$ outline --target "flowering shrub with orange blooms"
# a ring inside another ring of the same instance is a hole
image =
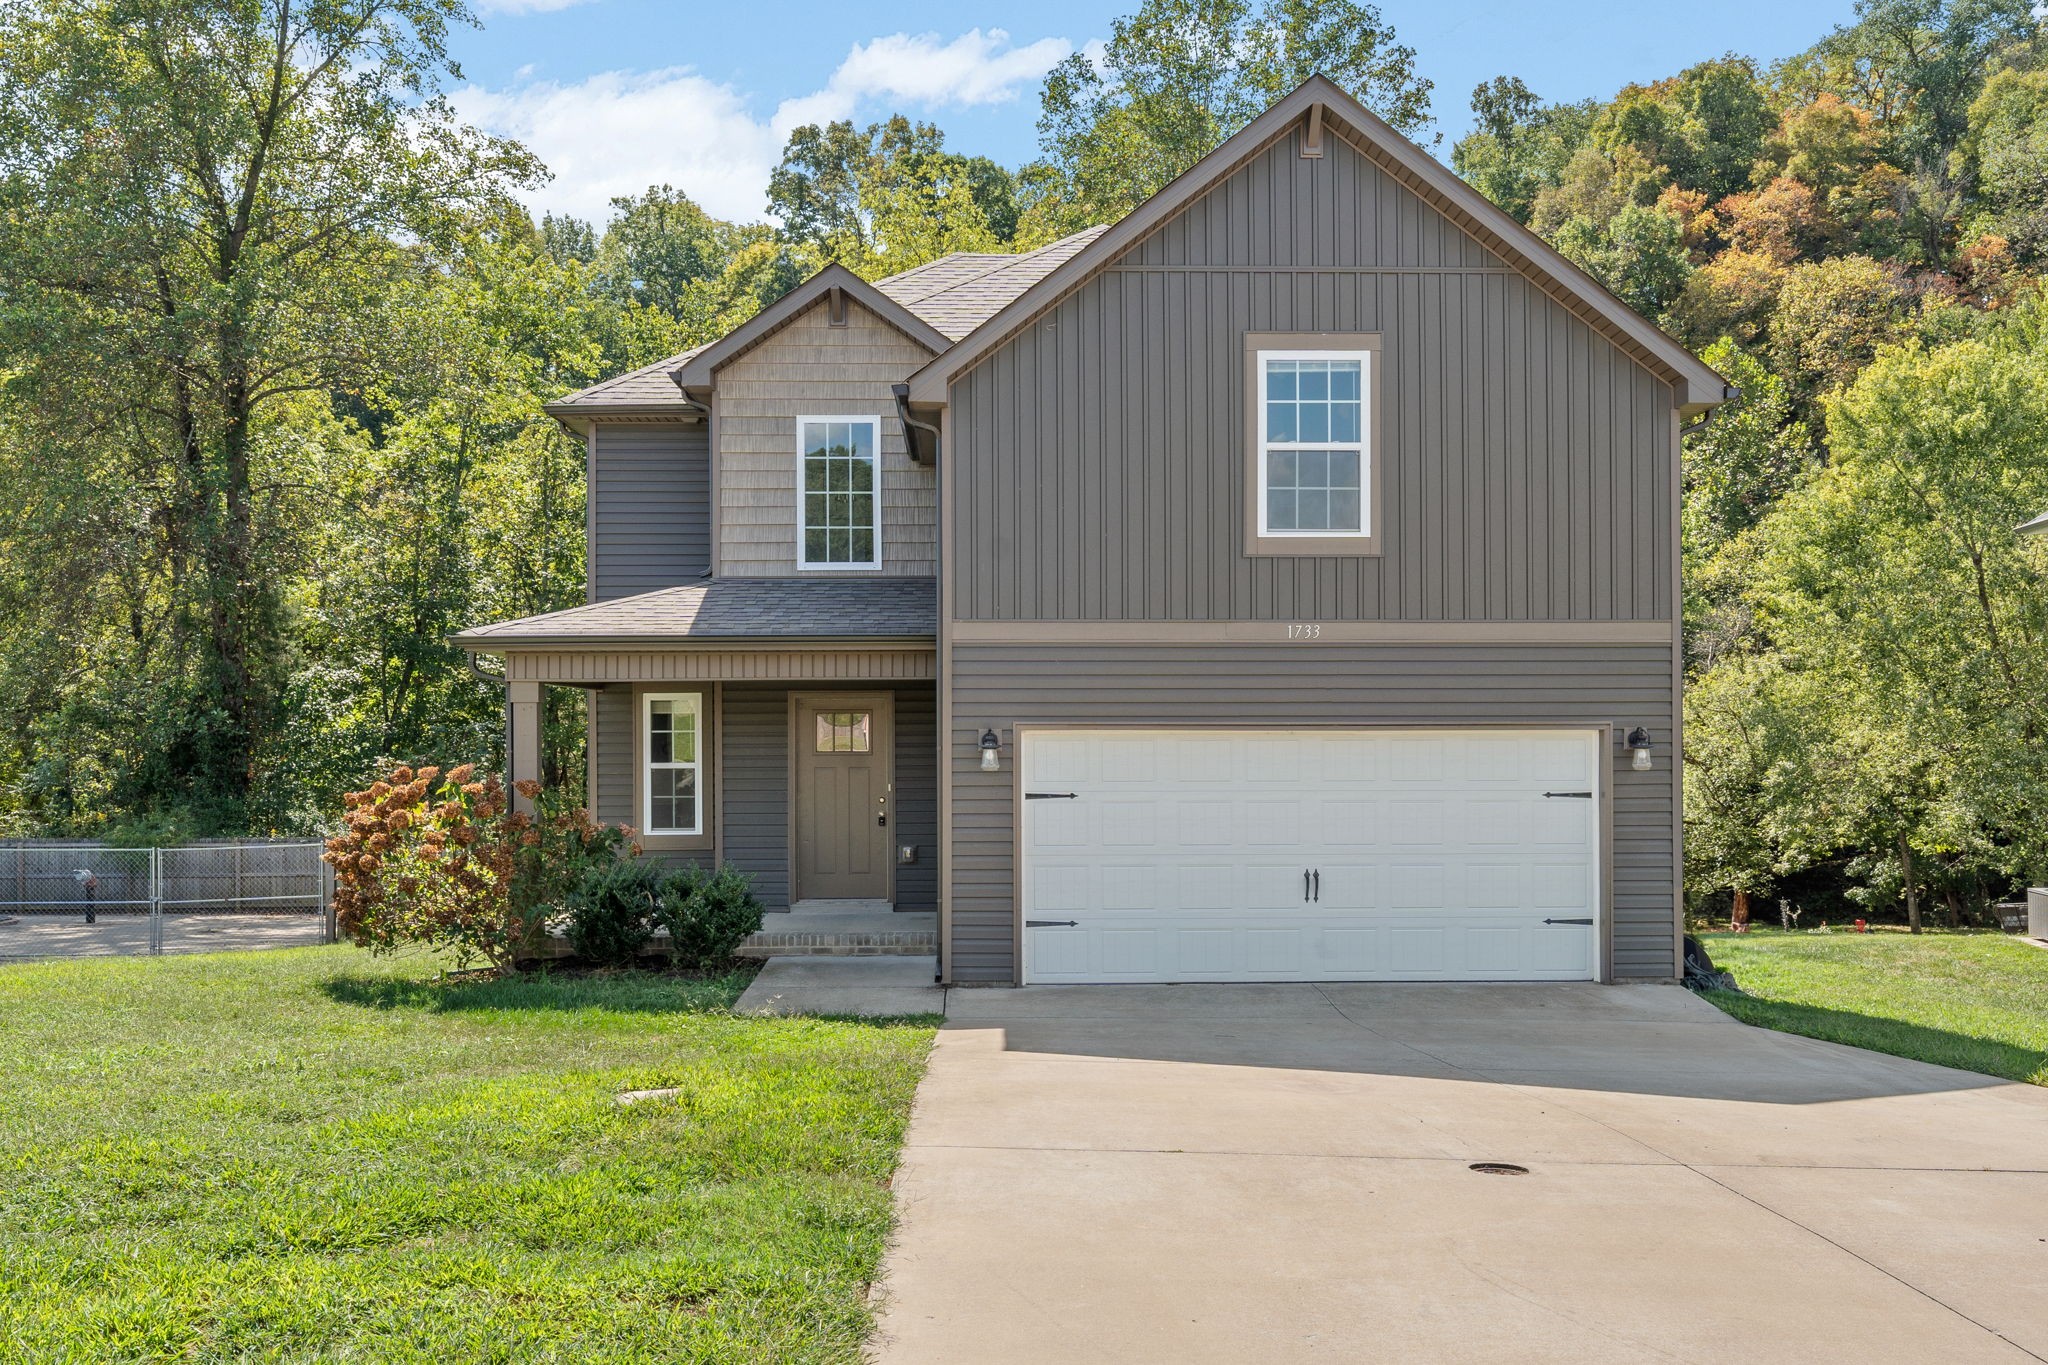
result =
[[[502,971],[512,969],[589,865],[631,849],[628,830],[596,824],[586,809],[553,803],[536,783],[520,782],[519,793],[535,801],[535,814],[512,811],[504,787],[493,774],[477,781],[472,764],[442,772],[438,767],[398,767],[365,790],[344,794],[344,831],[326,842],[325,860],[336,869],[334,903],[338,928],[356,943],[378,953],[415,945],[452,947],[461,966],[480,958]]]

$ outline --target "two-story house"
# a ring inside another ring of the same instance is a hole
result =
[[[599,818],[635,826],[649,850],[739,865],[771,906],[852,899],[939,912],[940,975],[949,982],[1670,979],[1680,968],[1678,432],[1729,395],[1723,379],[1326,80],[1296,90],[1126,219],[1024,255],[956,255],[871,285],[835,266],[711,345],[572,395],[549,409],[588,440],[589,605],[465,632],[457,643],[505,659],[516,776],[535,772],[540,687],[591,688],[591,782]]]

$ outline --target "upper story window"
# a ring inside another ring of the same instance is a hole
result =
[[[643,699],[643,752],[645,766],[643,832],[652,835],[694,835],[702,832],[700,766],[702,699],[700,693],[646,694]]]
[[[870,416],[799,418],[799,567],[808,570],[859,570],[880,568],[880,419]]]
[[[1248,552],[1256,554],[1358,554],[1375,552],[1374,383],[1377,337],[1255,337],[1249,345],[1252,446],[1248,483]],[[1280,341],[1323,343],[1274,345]]]

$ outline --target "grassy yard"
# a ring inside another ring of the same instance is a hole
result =
[[[1707,997],[1733,1016],[1753,1024],[2015,1080],[2048,1085],[2048,952],[1995,933],[1817,933],[1758,931],[1744,935],[1714,934],[1702,938],[1718,967],[1732,972],[1746,996],[1714,991]]]
[[[727,1012],[744,980],[685,983],[651,976],[436,984],[433,959],[377,960],[345,947],[201,957],[0,966],[0,1028],[8,1061],[0,1098],[0,1361],[634,1361],[852,1361],[870,1324],[865,1298],[892,1222],[889,1181],[932,1030],[924,1025],[749,1019]],[[680,1098],[620,1107],[617,1091],[681,1086]]]

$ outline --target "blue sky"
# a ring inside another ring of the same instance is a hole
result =
[[[478,0],[485,27],[452,38],[466,80],[456,93],[458,107],[474,122],[524,139],[557,172],[555,182],[531,197],[536,209],[568,210],[602,222],[608,197],[667,181],[726,218],[759,219],[767,177],[790,126],[835,117],[869,120],[899,111],[940,123],[954,148],[1015,165],[1034,154],[1039,77],[1052,62],[1107,35],[1112,18],[1135,8],[1135,0],[992,0],[969,9],[932,0],[902,0],[885,8],[815,2],[701,4],[694,0]],[[1802,49],[1851,14],[1851,0],[1727,0],[1715,6],[1597,0],[1441,2],[1388,0],[1381,9],[1434,85],[1442,157],[1470,123],[1466,100],[1473,85],[1496,74],[1518,74],[1547,100],[1605,96],[1626,81],[1651,79],[1730,50],[1770,61]]]

